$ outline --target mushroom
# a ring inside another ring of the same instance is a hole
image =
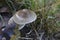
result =
[[[8,7],[2,7],[1,9],[0,7],[0,12],[9,12],[9,11]]]
[[[20,25],[20,29],[26,24],[31,23],[37,19],[37,14],[36,16],[35,12],[32,11],[27,9],[23,9],[18,11],[15,13],[16,14],[12,16],[8,23],[9,24],[13,23],[14,22],[19,25]]]

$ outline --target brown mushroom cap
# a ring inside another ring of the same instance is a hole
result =
[[[8,7],[2,7],[1,9],[0,7],[0,12],[9,12],[9,11]]]
[[[15,15],[13,17],[14,22],[18,24],[27,24],[32,22],[36,20],[37,19],[37,15],[35,14],[36,13],[32,11],[27,9],[23,9],[18,11],[17,11]]]
[[[22,9],[24,10],[20,10],[15,13],[19,15],[17,16],[19,16],[23,18],[28,18],[28,15],[31,13],[30,10],[26,9]]]

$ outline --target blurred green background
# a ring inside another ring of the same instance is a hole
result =
[[[60,31],[60,0],[0,0],[0,7],[7,6],[9,7],[10,11],[10,12],[14,13],[19,10],[22,9],[26,8],[32,10],[36,13],[38,17],[36,21],[30,24],[30,25],[28,26],[33,27],[31,26],[32,24],[36,31],[39,30],[44,30],[47,36],[48,36],[52,33],[59,31]],[[18,35],[21,33],[17,32],[16,33],[16,34],[19,33]],[[17,31],[17,28],[14,30]]]

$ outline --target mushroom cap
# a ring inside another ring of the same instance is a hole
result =
[[[0,12],[9,12],[9,11],[8,7],[2,7],[1,9],[0,7]]]
[[[32,11],[27,9],[23,9],[18,11],[17,11],[15,15],[13,17],[14,22],[18,24],[27,24],[32,22],[36,20],[37,19],[37,15],[35,14],[36,13]]]

